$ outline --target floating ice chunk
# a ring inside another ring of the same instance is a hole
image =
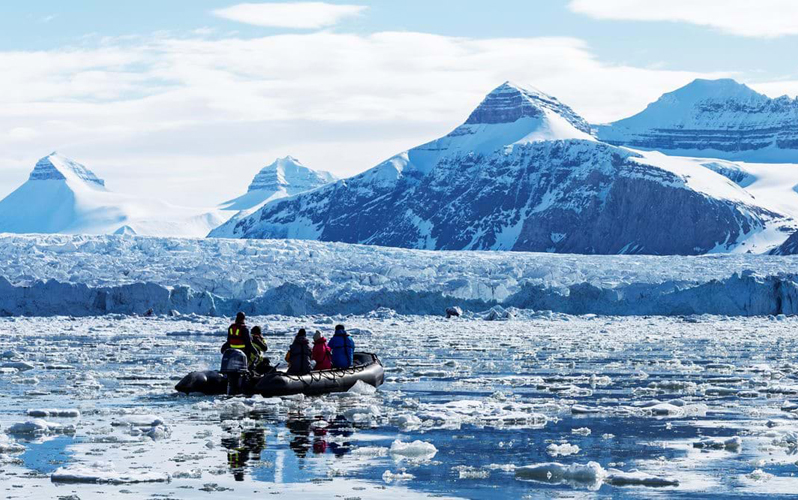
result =
[[[354,422],[358,422],[378,417],[382,414],[376,405],[368,405],[370,406],[351,408],[346,410],[342,413],[346,419]]]
[[[600,413],[600,409],[596,408],[587,407],[583,405],[576,404],[571,407],[571,412],[574,414],[595,414]]]
[[[773,474],[767,473],[761,469],[757,469],[746,475],[747,478],[752,480],[756,482],[764,482],[769,480],[773,478]]]
[[[386,469],[382,476],[383,481],[389,484],[393,482],[413,480],[415,476],[409,473],[403,471],[397,473],[393,473]]]
[[[357,394],[366,396],[370,396],[376,394],[377,388],[361,380],[358,380],[346,393],[353,394]]]
[[[635,470],[625,472],[615,469],[609,469],[603,481],[614,486],[620,486],[635,485],[656,487],[679,486],[679,482],[676,478],[654,476],[646,473]]]
[[[75,425],[64,425],[50,422],[40,419],[34,419],[28,421],[14,424],[7,429],[6,433],[13,435],[31,435],[36,436],[48,434],[71,434],[75,432]]]
[[[170,476],[164,473],[144,472],[136,472],[120,473],[116,471],[113,463],[109,462],[96,462],[90,465],[76,465],[60,468],[51,474],[51,481],[57,483],[94,483],[125,484],[149,482],[166,482],[170,481]]]
[[[596,462],[591,461],[586,464],[578,464],[564,465],[560,463],[554,462],[535,464],[515,468],[515,476],[519,479],[558,484],[563,483],[587,487],[591,489],[598,489],[606,473],[606,471]]]
[[[433,444],[418,440],[409,443],[405,443],[400,440],[395,440],[390,447],[390,454],[395,457],[416,459],[421,460],[428,460],[432,458],[437,454],[438,450]]]
[[[77,409],[30,409],[26,412],[28,416],[42,418],[54,417],[71,418],[76,418],[80,417],[80,411]]]
[[[487,479],[490,475],[490,470],[486,469],[480,469],[472,466],[460,465],[452,468],[452,470],[458,473],[459,479]]]
[[[735,436],[730,438],[712,438],[704,439],[693,444],[693,447],[707,449],[723,449],[735,451],[739,451],[742,445],[741,437]]]
[[[584,427],[580,428],[572,429],[570,433],[583,436],[588,436],[590,435],[592,431],[588,428],[587,427]]]
[[[20,453],[25,451],[25,447],[19,444],[15,441],[3,433],[0,437],[0,454],[15,453]]]
[[[419,427],[422,423],[421,419],[415,415],[411,414],[402,414],[395,417],[391,419],[392,423],[403,429],[407,429]]]
[[[159,416],[153,415],[128,415],[117,421],[113,421],[111,425],[118,426],[123,426],[127,425],[135,427],[153,427],[164,424],[164,422]]]
[[[579,453],[580,449],[578,445],[573,445],[568,443],[558,444],[551,443],[546,449],[548,454],[554,457],[571,455]]]
[[[187,471],[182,471],[174,473],[172,477],[176,479],[202,479],[202,469],[192,469]]]
[[[5,368],[14,369],[20,372],[31,370],[35,368],[35,366],[29,363],[21,361],[14,361],[10,362],[5,362],[0,364],[0,368]]]
[[[363,447],[359,447],[352,450],[351,454],[355,456],[366,457],[380,457],[387,456],[389,452],[389,448],[383,447],[365,446]]]

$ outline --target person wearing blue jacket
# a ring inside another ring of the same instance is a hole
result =
[[[337,325],[335,328],[335,333],[328,345],[332,351],[332,364],[334,368],[348,368],[353,366],[353,362],[355,346],[354,341],[347,333],[343,325]]]

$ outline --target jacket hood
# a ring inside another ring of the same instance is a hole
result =
[[[328,340],[323,336],[316,340],[314,340],[314,344],[317,344],[324,343]]]

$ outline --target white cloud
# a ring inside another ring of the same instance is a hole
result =
[[[191,204],[220,202],[238,195],[258,169],[278,155],[292,154],[308,165],[348,176],[372,166],[390,155],[442,135],[462,123],[487,92],[507,79],[529,83],[561,99],[592,122],[609,121],[634,114],[661,95],[699,77],[721,77],[730,73],[705,74],[602,63],[579,39],[561,37],[473,39],[406,32],[386,32],[366,35],[317,33],[269,36],[253,39],[176,38],[168,36],[99,41],[96,46],[37,52],[0,52],[0,67],[15,68],[0,80],[0,130],[18,132],[0,135],[0,166],[29,170],[37,159],[55,149],[86,163],[107,179],[109,187]],[[0,175],[0,198],[13,187],[4,169]],[[767,86],[777,96],[793,86],[787,82]]]
[[[226,19],[259,26],[304,29],[316,29],[335,25],[345,18],[359,15],[368,8],[365,6],[332,4],[321,2],[296,2],[294,3],[244,3],[213,11],[214,15]]]
[[[798,34],[798,0],[668,0],[664,1],[640,0],[571,0],[569,7],[572,11],[584,14],[599,19],[645,21],[662,21],[683,22],[715,28],[724,32],[740,36],[769,38]]]

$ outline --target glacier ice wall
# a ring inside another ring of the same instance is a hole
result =
[[[651,315],[715,314],[734,315],[795,314],[798,310],[798,257],[753,255],[658,256],[609,256],[527,253],[473,252],[440,252],[293,240],[240,240],[161,238],[124,236],[4,235],[0,237],[0,315],[94,315],[110,313],[140,314],[150,310],[159,315],[172,312],[230,316],[240,309],[252,314],[362,314],[384,306],[406,314],[442,314],[446,307],[456,305],[471,311],[481,311],[496,305],[576,314]]]

